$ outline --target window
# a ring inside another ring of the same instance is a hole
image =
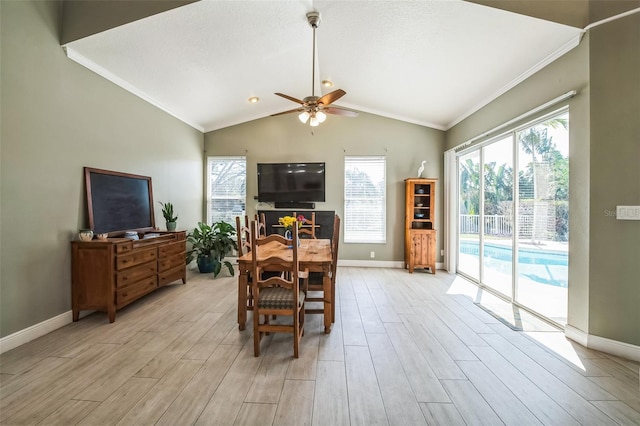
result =
[[[346,156],[345,161],[345,206],[344,241],[350,243],[386,243],[386,182],[385,173],[386,160],[384,156],[368,156],[358,157]]]
[[[209,157],[208,162],[207,219],[208,223],[212,224],[219,221],[223,221],[235,225],[235,216],[244,216],[246,211],[246,157]]]

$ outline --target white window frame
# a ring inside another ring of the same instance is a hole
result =
[[[229,223],[235,225],[235,219],[231,220],[231,217],[240,216],[244,216],[246,213],[246,181],[247,173],[245,156],[207,156],[207,207],[206,218],[208,224],[212,224],[220,220],[224,220]],[[214,177],[213,174],[213,165],[220,162],[240,162],[244,164],[244,193],[238,194],[231,194],[227,197],[214,197],[213,190]],[[226,218],[218,217],[214,217],[213,209],[215,204],[215,199],[224,199],[224,198],[232,200],[236,199],[244,205],[244,209],[242,211],[232,212],[230,216]]]
[[[345,214],[344,223],[344,243],[369,243],[382,244],[386,243],[386,156],[345,156],[344,161],[345,170],[344,197]],[[371,176],[370,173],[381,174],[381,180],[374,183],[381,183],[382,189],[382,193],[372,197],[365,194],[354,196],[348,185],[347,173],[358,168]],[[349,211],[349,206],[352,201],[380,201],[380,206],[379,211],[367,219],[375,218],[379,231],[363,233],[364,230],[354,230],[353,219],[354,214],[356,214],[359,222],[366,219],[362,217],[362,212]],[[367,166],[378,168],[378,170],[373,169],[365,170]]]

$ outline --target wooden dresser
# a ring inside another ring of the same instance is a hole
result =
[[[159,232],[160,236],[146,239],[134,240],[123,238],[109,238],[105,240],[72,241],[72,303],[73,321],[78,321],[81,310],[96,310],[106,312],[110,322],[115,322],[115,311],[159,288],[180,279],[186,284],[186,231],[177,232]]]

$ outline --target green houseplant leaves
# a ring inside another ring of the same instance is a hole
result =
[[[227,268],[232,277],[234,274],[233,265],[229,262],[224,260],[225,256],[233,250],[237,250],[237,244],[233,237],[236,233],[235,227],[228,223],[221,221],[215,223],[211,226],[205,223],[199,222],[196,228],[187,236],[187,240],[192,244],[192,248],[187,253],[187,264],[191,263],[194,259],[197,259],[199,271],[204,273],[209,272],[213,272],[215,277],[220,273],[223,265]]]

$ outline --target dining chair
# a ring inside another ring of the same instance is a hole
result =
[[[320,302],[324,303],[323,273],[319,272],[310,272],[308,281],[304,287],[307,297],[306,299],[307,303],[314,302]],[[340,225],[340,217],[336,214],[334,217],[333,231],[331,243],[331,252],[332,256],[331,271],[331,288],[335,289],[335,280],[337,269]],[[324,314],[324,308],[313,308],[307,307],[305,312],[312,314]],[[335,321],[335,294],[332,294],[332,321]],[[312,297],[310,292],[314,292]],[[317,293],[321,293],[321,295],[317,295]]]
[[[267,234],[266,222],[265,215],[264,213],[260,213],[255,215],[255,220],[258,224],[258,235],[261,236],[266,236]]]
[[[306,218],[302,221],[301,225],[310,225],[306,227],[300,226],[298,230],[299,235],[309,235],[311,239],[316,239],[316,229],[315,212],[311,212],[311,219]],[[293,212],[293,217],[297,217],[296,212]]]
[[[245,215],[244,220],[244,225],[242,224],[239,216],[236,216],[236,226],[238,253],[238,258],[251,251],[251,232],[250,232],[248,216]],[[247,277],[247,301],[245,302],[247,305],[247,310],[253,310],[252,278],[252,274],[250,272]]]
[[[332,251],[331,276],[332,304],[332,322],[335,322],[335,308],[336,304],[335,299],[335,292],[336,284],[337,268],[338,258],[339,244],[340,228],[341,220],[339,215],[335,214],[334,220],[331,249]]]
[[[278,234],[272,234],[262,238],[258,238],[258,224],[252,220],[251,227],[251,240],[253,257],[252,264],[254,304],[253,317],[254,356],[260,356],[260,341],[262,336],[271,332],[287,332],[293,334],[294,357],[298,359],[300,340],[304,332],[305,302],[305,292],[300,289],[299,278],[300,269],[298,255],[297,235],[293,233],[291,241]],[[264,269],[279,269],[287,272],[276,277],[263,278],[260,272]],[[270,322],[270,316],[293,316],[292,324]]]

